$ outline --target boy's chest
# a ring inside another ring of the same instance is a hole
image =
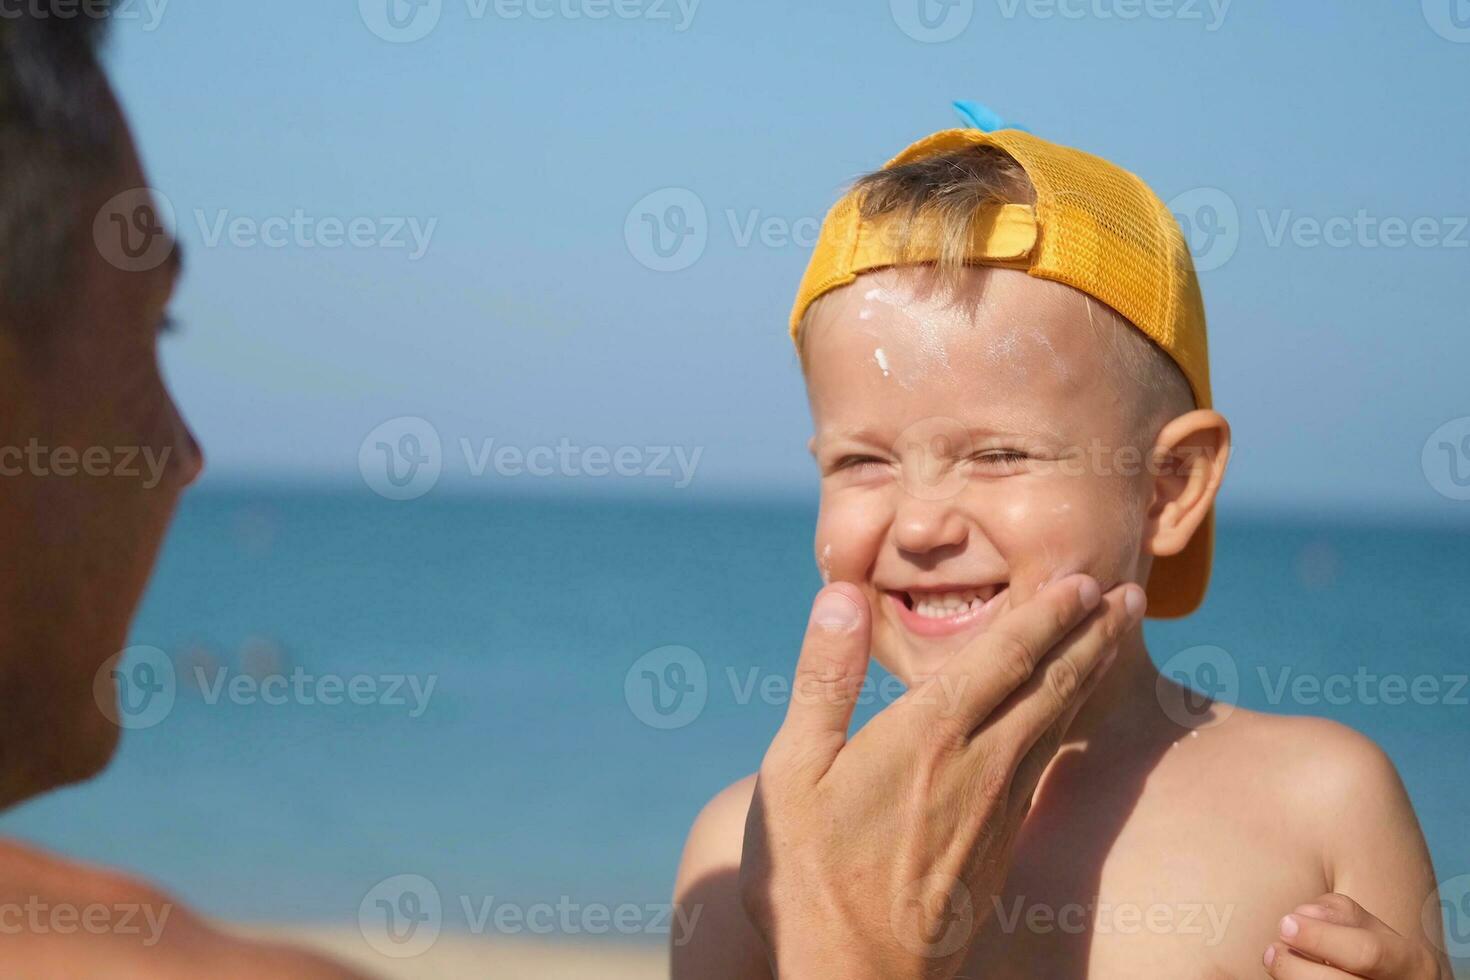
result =
[[[1262,975],[1261,955],[1275,935],[1280,918],[1297,904],[1326,890],[1319,865],[1305,857],[1299,843],[1274,832],[1267,814],[1241,812],[1246,801],[1217,800],[1215,806],[1148,795],[1131,799],[1132,809],[1092,795],[1089,808],[1045,806],[1039,798],[1020,835],[1004,893],[976,911],[987,918],[963,975],[991,978],[1131,978],[1161,975],[1181,980]]]

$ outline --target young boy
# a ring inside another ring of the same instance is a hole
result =
[[[1008,129],[941,131],[914,144],[854,187],[829,213],[793,310],[792,331],[806,374],[822,493],[814,548],[823,577],[859,585],[872,605],[874,658],[910,686],[984,629],[1002,606],[1023,602],[1057,574],[1086,571],[1106,589],[1126,581],[1145,583],[1152,616],[1183,617],[1202,601],[1212,558],[1213,506],[1230,450],[1230,426],[1211,406],[1203,305],[1188,248],[1170,212],[1137,177],[1099,158]],[[1265,715],[1200,699],[1154,669],[1140,627],[1121,640],[1117,661],[1077,717],[1032,799],[1002,896],[975,897],[983,925],[960,977],[1118,977],[1447,978],[1432,866],[1411,806],[1390,762],[1368,739],[1328,721]],[[676,900],[703,906],[700,929],[674,956],[675,978],[768,978],[766,951],[741,909],[737,880],[753,775],[717,794],[694,823],[678,876]]]

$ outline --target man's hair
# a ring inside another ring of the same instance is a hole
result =
[[[85,3],[65,15],[34,5],[6,11],[0,19],[0,306],[25,306],[48,297],[66,274],[84,206],[92,202],[87,190],[117,165],[119,119],[96,53],[107,26],[108,1]]]
[[[966,250],[977,211],[996,204],[1036,204],[1035,188],[1019,161],[993,146],[975,146],[923,158],[859,177],[853,188],[863,222],[886,218],[894,222],[891,232],[900,258],[906,254],[919,218],[936,223],[940,256],[931,264],[939,287],[954,290],[968,264]],[[1085,294],[1089,319],[1106,354],[1105,362],[1119,383],[1140,389],[1141,397],[1133,400],[1135,416],[1129,422],[1150,439],[1164,422],[1196,407],[1192,391],[1184,374],[1171,357],[1117,311]],[[798,332],[798,343],[803,352],[806,330],[823,298],[807,308]]]

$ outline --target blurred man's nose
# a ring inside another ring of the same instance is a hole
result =
[[[175,423],[175,437],[173,441],[175,465],[178,476],[178,483],[181,487],[190,485],[200,476],[204,467],[204,454],[201,446],[176,405],[172,404]]]

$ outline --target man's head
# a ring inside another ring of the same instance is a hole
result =
[[[824,576],[864,586],[874,609],[874,652],[882,664],[906,681],[929,672],[1006,605],[1026,600],[1052,576],[1085,570],[1107,587],[1122,581],[1147,582],[1157,556],[1180,554],[1209,513],[1228,453],[1229,427],[1215,411],[1196,408],[1196,394],[1175,360],[1114,309],[1077,288],[1029,272],[1026,218],[1036,204],[1036,189],[1017,160],[991,146],[968,146],[890,166],[860,180],[851,195],[862,231],[847,247],[855,254],[878,247],[895,257],[819,294],[801,310],[796,328],[816,428],[812,446],[823,480],[815,548]],[[972,257],[982,247],[997,260],[978,265]],[[867,244],[881,228],[882,246]]]
[[[107,762],[116,744],[115,707],[94,695],[94,678],[126,644],[128,628],[181,490],[198,474],[202,459],[160,376],[156,346],[178,271],[178,251],[168,246],[158,262],[132,263],[106,237],[108,203],[146,185],[128,130],[95,55],[103,24],[96,16],[64,16],[38,11],[0,19],[0,409],[0,548],[10,561],[0,586],[0,806],[93,774]]]

